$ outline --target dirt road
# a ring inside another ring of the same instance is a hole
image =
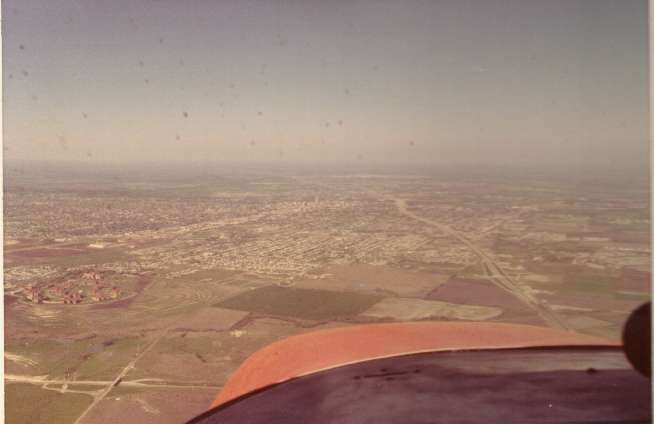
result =
[[[131,371],[138,360],[140,359],[165,336],[168,331],[167,329],[161,332],[147,347],[132,359],[121,371],[111,383],[107,385],[105,389],[100,392],[94,399],[87,409],[82,412],[82,413],[77,419],[74,424],[80,423],[87,414],[112,390],[112,388],[121,383],[123,378]]]
[[[54,384],[73,386],[77,385],[106,387],[108,385],[113,385],[115,381],[105,380],[74,380],[74,381],[62,379],[48,379],[47,376],[33,376],[8,374],[4,377],[7,382],[25,383],[49,385]],[[129,381],[121,381],[120,386],[132,387],[155,388],[175,388],[204,389],[219,390],[222,386],[197,385],[163,381],[160,383],[146,383],[142,381],[155,381],[157,380],[141,379]]]

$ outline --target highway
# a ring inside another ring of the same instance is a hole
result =
[[[467,246],[480,260],[484,270],[489,279],[501,289],[506,291],[516,297],[524,303],[531,309],[550,327],[568,331],[573,330],[561,319],[545,304],[538,299],[530,292],[528,287],[525,287],[511,278],[493,258],[459,232],[448,226],[437,221],[419,216],[409,210],[404,199],[382,194],[376,191],[368,189],[363,189],[367,194],[372,197],[382,201],[393,201],[396,207],[401,214],[415,220],[436,228],[445,234],[457,240]],[[334,189],[330,186],[313,182],[314,185],[330,190]]]
[[[542,303],[535,297],[523,286],[518,283],[505,273],[497,262],[480,248],[474,244],[459,232],[446,225],[430,219],[419,216],[408,210],[405,199],[386,197],[394,202],[399,212],[408,217],[434,227],[464,244],[479,258],[486,273],[493,283],[502,289],[510,293],[522,301],[533,310],[551,327],[566,330],[571,330],[547,305]]]

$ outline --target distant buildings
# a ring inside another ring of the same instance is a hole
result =
[[[86,302],[100,302],[117,299],[121,296],[121,290],[112,284],[103,281],[102,276],[99,272],[94,271],[82,272],[72,272],[65,278],[58,278],[46,284],[36,285],[28,285],[23,291],[23,295],[26,300],[33,303],[44,303],[45,299],[49,303],[78,304]]]
[[[78,292],[70,294],[66,294],[63,299],[63,303],[66,304],[77,304],[81,303],[84,297],[82,293]]]
[[[33,303],[42,303],[43,301],[43,296],[39,288],[34,286],[28,286],[24,291],[25,296],[27,300],[31,301]]]
[[[92,272],[84,272],[86,273],[82,274],[82,278],[90,279],[95,281],[99,281],[101,278],[100,274],[94,271],[90,271]]]

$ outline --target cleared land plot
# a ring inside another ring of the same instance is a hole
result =
[[[84,394],[63,394],[55,391],[43,389],[36,385],[20,383],[5,384],[5,418],[7,423],[16,424],[47,424],[68,424],[73,422],[92,401],[92,397]]]
[[[267,286],[240,294],[214,305],[223,308],[254,312],[265,315],[285,316],[303,319],[316,320],[331,320],[356,315],[364,311],[381,299],[377,296],[348,292],[339,292],[323,290],[292,288],[273,286]]]
[[[362,265],[341,265],[329,267],[325,272],[330,275],[324,279],[314,280],[305,280],[297,282],[296,287],[322,289],[340,291],[353,291],[374,294],[386,294],[390,293],[404,297],[422,297],[447,280],[448,275],[422,272],[413,272],[395,269],[384,266]]]
[[[429,319],[449,319],[479,321],[491,319],[497,317],[502,314],[502,309],[495,307],[463,305],[430,300],[395,298],[386,298],[363,313],[362,315],[370,317],[391,319],[401,321],[405,321]]]

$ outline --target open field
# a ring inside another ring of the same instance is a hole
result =
[[[551,181],[459,178],[434,175],[246,173],[192,179],[134,176],[120,181],[102,176],[83,181],[61,174],[27,178],[9,174],[5,191],[5,316],[8,422],[101,423],[179,423],[202,411],[233,372],[253,352],[281,338],[322,328],[365,323],[426,320],[493,321],[549,326],[616,339],[630,310],[650,298],[648,191],[610,189]],[[55,301],[65,293],[82,291],[83,299],[74,305]],[[92,297],[115,286],[116,298],[95,301]],[[33,295],[38,288],[48,299]]]
[[[44,424],[48,423],[57,424],[63,424],[73,422],[83,409],[89,405],[92,399],[82,394],[62,394],[52,390],[46,390],[33,385],[20,383],[20,384],[11,383],[6,385],[5,391],[5,418],[7,423]]]
[[[97,406],[86,418],[86,422],[101,423],[129,422],[151,424],[166,422],[177,423],[185,422],[190,416],[197,415],[206,410],[207,405],[211,403],[214,397],[213,390],[201,389],[186,390],[172,389],[158,389],[154,388],[145,392],[121,394],[117,393],[101,401]]]

